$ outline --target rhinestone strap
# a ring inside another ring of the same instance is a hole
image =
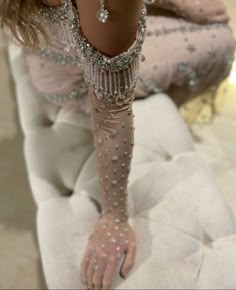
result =
[[[63,64],[71,63],[84,69],[84,77],[87,84],[94,87],[94,91],[99,99],[106,97],[109,102],[124,105],[125,102],[129,102],[139,76],[139,64],[142,46],[146,32],[146,21],[147,13],[146,4],[151,4],[151,1],[145,0],[143,2],[136,40],[128,51],[115,57],[111,58],[105,56],[90,45],[86,38],[82,36],[78,11],[71,0],[64,0],[62,5],[54,7],[49,7],[41,3],[39,6],[38,13],[36,17],[38,21],[43,24],[49,39],[48,43],[44,42],[44,39],[40,37],[40,48],[35,51],[28,51],[28,53],[33,53],[41,57],[46,57],[58,63]],[[73,96],[76,94],[73,91]]]
[[[81,60],[79,55],[71,55],[65,54],[61,52],[54,51],[53,49],[49,48],[41,48],[33,52],[33,54],[38,56],[39,57],[41,57],[46,58],[56,63],[58,63],[62,65],[68,65],[68,64],[76,66],[81,67]],[[32,51],[26,51],[27,55],[28,54],[32,53]]]
[[[46,5],[39,1],[38,6],[38,11],[35,17],[38,22],[42,25],[46,33],[47,42],[42,35],[39,35],[40,46],[41,50],[45,48],[48,49],[52,47],[54,51],[63,52],[66,54],[72,54],[72,48],[73,38],[70,31],[68,24],[68,14],[65,10],[64,4],[54,7],[50,7]],[[77,54],[76,50],[73,54]],[[73,9],[78,11],[75,8]]]
[[[39,94],[40,95],[46,99],[52,102],[63,103],[67,103],[71,101],[76,101],[81,100],[81,98],[85,96],[88,92],[88,89],[86,85],[82,86],[81,84],[81,87],[77,89],[72,90],[68,93],[60,94],[49,94],[38,92]]]
[[[110,57],[106,56],[91,45],[88,41],[82,34],[80,27],[80,23],[79,14],[75,11],[71,0],[64,0],[64,8],[67,13],[67,18],[70,30],[73,37],[73,41],[72,48],[76,48],[81,57],[81,62],[84,69],[84,76],[87,83],[94,88],[95,93],[99,99],[105,98],[110,102],[123,105],[128,98],[132,95],[139,75],[139,65],[142,47],[145,37],[146,32],[147,2],[143,1],[138,28],[136,40],[129,50],[115,57]]]

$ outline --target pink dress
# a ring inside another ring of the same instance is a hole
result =
[[[204,89],[210,86],[217,84],[229,75],[234,58],[235,46],[235,41],[231,29],[227,23],[197,24],[191,21],[175,15],[166,13],[157,15],[155,11],[148,14],[146,38],[143,47],[143,60],[140,65],[140,74],[135,91],[135,98],[140,98],[147,97],[152,94],[168,90],[171,86],[175,86],[185,88],[186,92]],[[90,113],[90,107],[87,96],[88,88],[84,80],[83,73],[83,69],[80,65],[80,57],[77,52],[72,50],[68,53],[64,48],[64,42],[70,35],[64,22],[58,36],[55,28],[49,28],[49,32],[55,30],[55,36],[50,47],[43,47],[37,51],[25,53],[26,58],[33,83],[40,96],[60,106],[78,106],[84,113]],[[47,16],[44,23],[50,27],[50,19],[54,19],[61,15],[60,8],[47,8]],[[175,0],[180,6],[181,1]]]

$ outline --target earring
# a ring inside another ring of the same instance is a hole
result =
[[[108,11],[105,9],[104,0],[100,0],[100,6],[101,6],[97,13],[97,17],[99,21],[103,23],[107,22],[109,15]]]

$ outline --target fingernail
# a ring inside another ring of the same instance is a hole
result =
[[[120,273],[120,275],[123,279],[127,278],[125,277],[127,276],[122,273]]]

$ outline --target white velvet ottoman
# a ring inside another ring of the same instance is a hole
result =
[[[236,225],[235,218],[230,208],[226,203],[211,171],[194,149],[191,136],[175,105],[167,95],[159,94],[134,102],[135,134],[135,143],[129,183],[129,202],[130,222],[136,232],[138,244],[136,262],[126,280],[121,279],[117,270],[113,285],[115,289],[236,289]],[[10,49],[10,59],[15,81],[20,121],[25,138],[24,149],[30,184],[38,208],[37,217],[37,227],[43,266],[47,284],[49,289],[84,289],[80,281],[80,265],[89,237],[100,214],[100,197],[98,193],[98,182],[90,116],[74,110],[59,109],[39,98],[33,88],[19,48],[12,45]]]

